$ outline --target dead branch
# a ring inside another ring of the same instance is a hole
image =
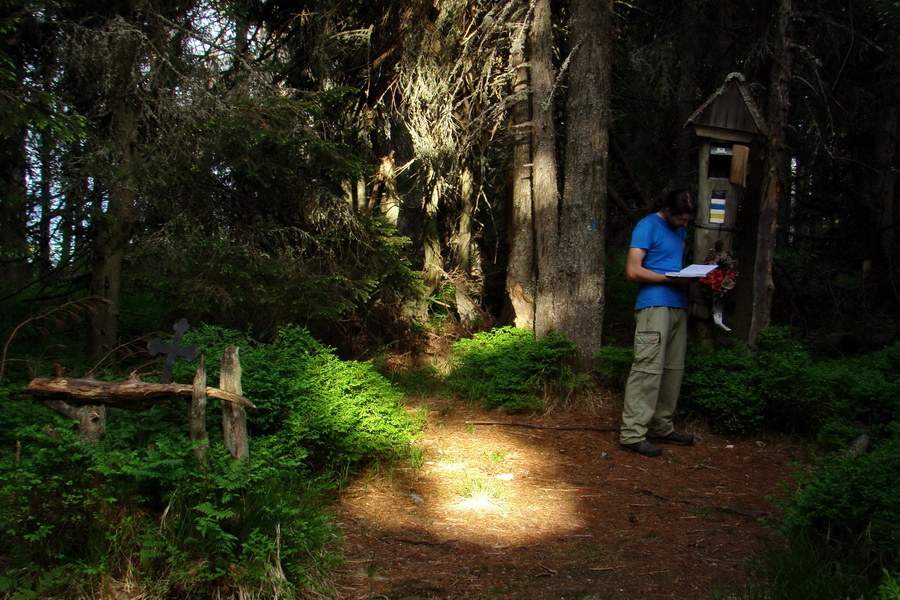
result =
[[[490,421],[467,421],[466,425],[485,425],[504,426],[519,427],[535,429],[560,430],[582,430],[606,432],[618,432],[620,428],[616,427],[577,426],[549,426],[526,423],[492,422]]]
[[[30,323],[51,317],[53,314],[61,312],[63,316],[79,322],[80,318],[79,313],[96,311],[95,304],[108,303],[107,299],[96,296],[91,296],[84,298],[74,300],[61,305],[44,309],[38,314],[21,322],[14,328],[4,344],[0,353],[0,382],[2,382],[4,375],[8,349],[14,338],[22,327]]]
[[[761,514],[756,514],[727,507],[721,506],[711,506],[687,500],[677,499],[671,499],[650,490],[639,488],[635,488],[640,492],[662,501],[679,503],[722,512],[735,515],[757,519],[765,516],[765,513]]]

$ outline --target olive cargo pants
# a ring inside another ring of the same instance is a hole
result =
[[[667,307],[648,307],[637,311],[633,363],[626,387],[620,436],[620,443],[627,444],[638,442],[646,438],[648,432],[654,436],[661,437],[672,433],[674,416],[683,376],[687,337],[687,310]]]

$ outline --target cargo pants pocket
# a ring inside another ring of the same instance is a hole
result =
[[[635,333],[634,356],[633,369],[640,371],[651,373],[663,373],[663,368],[661,350],[661,336],[660,332],[654,331],[640,331]]]

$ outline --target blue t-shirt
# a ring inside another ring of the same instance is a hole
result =
[[[674,272],[682,270],[682,259],[687,232],[683,226],[672,227],[656,213],[652,213],[637,223],[632,233],[631,248],[646,249],[647,253],[642,263],[645,268],[658,273]],[[640,283],[635,310],[655,306],[661,306],[686,309],[688,305],[687,285],[672,282],[663,284]]]

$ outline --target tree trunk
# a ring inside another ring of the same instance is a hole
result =
[[[439,286],[443,269],[438,214],[440,204],[443,181],[442,177],[432,170],[430,174],[431,190],[425,208],[424,241],[423,247],[424,253],[423,275],[424,291],[423,299],[429,297]]]
[[[98,213],[93,221],[96,232],[92,244],[92,266],[90,290],[92,296],[105,299],[109,302],[99,304],[97,312],[91,315],[86,346],[86,355],[92,359],[100,358],[116,347],[118,338],[117,325],[122,278],[122,264],[125,250],[131,238],[136,217],[134,180],[132,171],[136,152],[138,121],[137,109],[125,100],[117,102],[113,114],[112,140],[117,152],[117,176],[110,182],[107,208],[104,215]]]
[[[516,328],[533,328],[535,315],[534,236],[532,189],[531,114],[528,91],[529,80],[528,65],[525,59],[525,24],[513,39],[509,67],[515,72],[515,80],[510,120],[512,144],[512,196],[508,225],[508,257],[506,291],[513,313],[513,322]]]
[[[898,112],[896,106],[884,106],[884,117],[880,120],[882,128],[875,137],[875,142],[873,147],[875,172],[870,177],[870,192],[877,203],[879,219],[878,223],[880,234],[880,248],[882,256],[889,261],[894,254],[894,250],[897,237],[894,230],[895,208],[895,195],[897,176],[896,169],[891,168],[895,163],[898,128]]]
[[[537,283],[535,307],[535,334],[539,338],[558,327],[562,310],[563,278],[560,269],[558,248],[559,242],[559,202],[555,127],[552,94],[554,82],[552,21],[551,4],[549,0],[536,0],[534,11],[534,26],[529,37],[532,54],[531,65],[532,97],[533,193]]]
[[[400,197],[397,187],[394,153],[392,150],[388,155],[382,157],[375,179],[375,186],[373,186],[373,203],[379,207],[378,212],[396,228],[399,224],[400,204]]]
[[[241,459],[249,456],[249,440],[246,410],[241,406],[230,402],[222,404],[223,439],[225,446],[234,458]],[[242,371],[239,359],[239,349],[235,346],[228,346],[223,351],[221,366],[219,386],[225,391],[240,396],[242,395],[242,386],[241,381]]]
[[[27,262],[29,244],[27,233],[29,211],[25,192],[26,168],[25,133],[23,131],[4,139],[0,137],[0,288],[7,294],[25,281],[28,266]]]
[[[460,213],[457,242],[457,261],[459,270],[465,275],[470,275],[472,267],[472,251],[475,204],[475,184],[472,169],[467,165],[464,166],[460,175]]]
[[[476,205],[476,193],[474,177],[470,166],[465,165],[460,175],[460,209],[457,242],[457,267],[460,275],[459,280],[455,281],[456,293],[456,310],[462,323],[472,323],[478,315],[478,311],[475,300],[480,296],[480,290],[476,289],[477,279],[473,278],[473,257],[478,255],[473,251],[474,243],[474,216]]]
[[[690,185],[692,136],[691,128],[683,126],[696,108],[695,93],[696,86],[695,77],[698,32],[697,17],[697,0],[684,0],[682,4],[681,17],[681,27],[676,38],[680,48],[678,53],[679,79],[677,97],[678,106],[676,114],[678,126],[676,144],[676,178],[679,186]]]
[[[611,43],[610,0],[572,0],[570,26],[573,49],[567,107],[568,120],[564,191],[561,225],[561,246],[566,263],[560,265],[567,287],[561,305],[566,308],[559,322],[559,329],[578,345],[578,362],[582,371],[589,370],[601,342],[604,302],[604,282],[607,182],[607,171],[609,148],[609,126]]]
[[[753,269],[753,291],[747,342],[751,348],[756,346],[760,331],[770,326],[772,299],[774,291],[773,270],[779,207],[781,196],[788,191],[788,158],[786,144],[786,132],[790,102],[789,95],[789,85],[792,72],[791,52],[793,7],[792,0],[781,0],[777,14],[775,52],[772,65],[767,120],[767,132],[765,162],[756,241],[756,251]]]
[[[567,112],[568,117],[564,191],[560,224],[560,253],[562,257],[558,266],[562,279],[557,328],[578,345],[578,361],[582,371],[590,368],[593,356],[600,348],[604,299],[604,246],[606,230],[606,180],[608,153],[609,77],[610,56],[609,5],[606,0],[573,0],[570,22],[572,53]]]
[[[52,216],[54,208],[52,186],[53,176],[52,137],[44,133],[39,136],[40,170],[40,217],[36,234],[37,260],[41,274],[46,275],[52,269]]]

